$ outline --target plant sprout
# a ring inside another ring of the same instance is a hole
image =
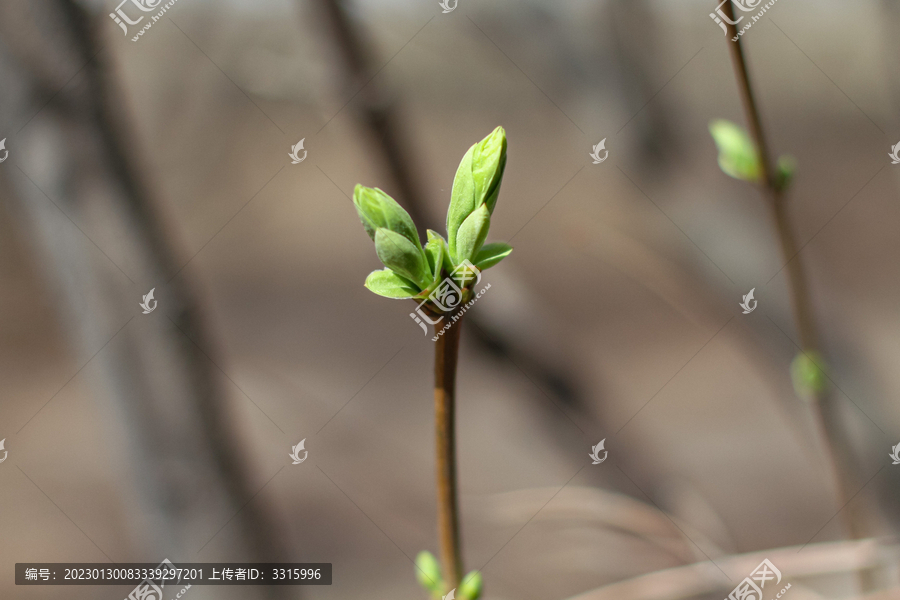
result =
[[[792,312],[798,335],[798,350],[790,369],[795,391],[810,407],[826,449],[826,459],[836,479],[836,496],[838,505],[844,506],[860,491],[859,472],[854,460],[852,446],[842,423],[843,419],[829,385],[830,379],[826,365],[819,351],[821,336],[816,323],[804,268],[787,210],[786,195],[796,169],[796,160],[784,155],[773,165],[766,136],[744,53],[742,39],[738,40],[730,45],[734,68],[750,133],[731,122],[717,119],[710,124],[710,131],[719,151],[719,165],[726,174],[760,186],[770,208],[784,263]],[[852,509],[841,513],[847,532],[852,539],[862,539],[877,532],[879,527],[866,512]],[[872,580],[862,575],[860,581],[863,591],[874,589]],[[724,4],[725,15],[734,22],[734,11],[731,1]],[[734,34],[734,25],[727,26]]]
[[[356,185],[353,201],[366,232],[374,242],[376,254],[386,268],[370,273],[364,285],[378,295],[396,299],[413,299],[431,316],[435,331],[435,402],[438,524],[443,570],[430,552],[422,551],[416,559],[417,577],[425,589],[437,600],[455,590],[456,599],[475,600],[481,595],[482,581],[481,574],[474,570],[463,578],[460,542],[455,443],[455,383],[462,315],[473,296],[472,283],[482,271],[495,265],[512,252],[510,245],[501,242],[485,243],[498,197],[507,158],[507,141],[503,127],[497,127],[492,133],[469,149],[460,163],[453,184],[447,218],[447,239],[431,229],[427,230],[427,243],[423,246],[411,217],[397,202],[380,189]],[[440,331],[445,316],[451,326]],[[452,292],[451,281],[460,292]]]

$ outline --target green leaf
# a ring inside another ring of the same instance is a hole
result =
[[[383,228],[398,233],[410,241],[418,248],[422,248],[414,222],[406,211],[394,200],[380,189],[356,185],[354,192],[353,201],[362,222],[369,236],[374,240],[376,229]]]
[[[487,205],[488,214],[492,213],[496,203],[506,163],[507,142],[504,129],[498,126],[489,136],[472,146],[465,154],[459,166],[454,180],[447,220],[447,227],[450,254],[454,261],[461,260],[456,251],[458,231],[464,221],[481,205]]]
[[[455,262],[459,263],[465,260],[472,260],[477,252],[480,250],[484,243],[490,227],[490,213],[487,205],[483,204],[469,215],[469,216],[461,225],[457,233]]]
[[[762,170],[758,153],[753,141],[744,129],[727,120],[716,120],[710,123],[709,130],[719,150],[718,163],[723,172],[732,177],[750,182],[760,182],[762,175]]]
[[[382,269],[384,270],[374,271],[366,278],[365,285],[369,290],[379,295],[390,298],[401,299],[410,298],[419,293],[419,289],[411,282],[395,273],[389,269]]]
[[[441,277],[443,265],[443,252],[445,243],[442,237],[431,230],[427,230],[428,241],[425,247],[425,252],[431,272],[436,280]]]
[[[486,204],[491,215],[495,207],[507,159],[507,142],[505,131],[502,127],[497,127],[491,134],[475,146],[472,161],[472,171],[475,184],[475,195],[476,201]]]
[[[455,257],[456,238],[457,232],[461,224],[475,208],[475,184],[472,175],[472,157],[476,146],[472,146],[465,154],[459,166],[454,179],[451,195],[451,200],[447,216],[447,230],[451,257]]]
[[[450,254],[448,242],[441,237],[441,242],[442,242],[444,251],[443,254],[443,266],[444,272],[449,273],[453,271],[455,266],[451,257]]]
[[[827,376],[824,370],[824,361],[818,353],[812,352],[802,352],[793,359],[791,366],[791,375],[795,391],[800,398],[807,400],[814,400],[827,389]]]
[[[478,600],[482,592],[483,584],[483,580],[479,571],[470,571],[464,578],[457,590],[457,598],[460,600]]]
[[[398,233],[382,228],[377,228],[375,236],[375,246],[377,255],[384,265],[399,275],[413,282],[421,288],[426,288],[432,279],[427,267],[427,261],[422,250],[416,248],[410,240]]]
[[[791,183],[795,172],[797,168],[797,161],[793,156],[785,155],[779,158],[777,166],[776,177],[776,187],[780,190],[785,190]]]
[[[417,556],[415,562],[417,579],[421,585],[435,597],[440,598],[442,594],[444,585],[440,566],[436,558],[429,551],[422,551]]]
[[[433,276],[432,283],[415,298],[419,299],[424,299],[439,286],[447,274],[451,273],[454,268],[449,253],[447,242],[437,233],[432,230],[427,230],[429,241],[426,247],[426,253],[428,256],[429,265],[433,271]]]
[[[513,248],[507,244],[502,242],[497,242],[486,244],[477,252],[473,261],[472,261],[479,270],[483,271],[495,265],[512,252]]]

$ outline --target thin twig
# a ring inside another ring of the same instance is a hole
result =
[[[783,187],[778,183],[778,176],[771,159],[771,155],[749,73],[741,38],[731,42],[737,34],[736,25],[729,24],[728,41],[746,115],[750,125],[750,131],[758,150],[763,178],[763,189],[769,203],[788,277],[788,289],[793,317],[797,327],[801,352],[812,358],[818,350],[820,337],[817,329],[803,265],[788,214]],[[837,505],[842,506],[859,491],[858,469],[853,458],[853,450],[833,395],[816,391],[811,399],[811,408],[826,451],[829,466],[837,483],[836,495]],[[841,515],[847,532],[852,539],[861,539],[866,535],[876,533],[866,523],[870,517],[858,507],[849,507]],[[726,2],[723,7],[729,22],[735,21],[732,2]]]
[[[452,326],[439,336],[443,323],[435,324],[436,345],[435,352],[435,389],[436,461],[438,508],[438,526],[444,577],[448,589],[455,589],[461,580],[463,572],[460,543],[455,438],[455,405],[456,375],[462,314]]]
[[[270,511],[270,507],[259,501],[247,503],[258,491],[251,483],[251,468],[234,443],[234,432],[223,402],[225,395],[220,384],[215,349],[218,345],[206,316],[205,304],[199,291],[186,277],[171,281],[168,288],[175,326],[194,343],[183,347],[183,360],[190,376],[189,387],[202,428],[198,434],[208,445],[223,486],[233,505],[245,507],[240,511],[244,537],[250,544],[249,553],[257,560],[284,560],[289,554],[290,546],[283,528]],[[77,49],[88,64],[85,68],[89,117],[99,135],[102,151],[112,177],[121,188],[123,205],[139,237],[138,242],[146,248],[157,272],[167,274],[177,272],[183,264],[183,259],[170,234],[171,229],[140,166],[140,161],[130,141],[134,139],[108,53],[103,52],[102,38],[91,15],[73,0],[58,0],[58,5],[69,23]],[[285,598],[286,591],[265,588],[264,594],[271,598]]]

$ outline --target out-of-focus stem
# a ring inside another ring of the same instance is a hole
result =
[[[463,572],[460,543],[455,438],[455,398],[457,362],[462,319],[462,315],[443,335],[438,335],[443,323],[435,325],[436,344],[435,353],[435,390],[436,460],[438,508],[438,528],[444,577],[448,589],[455,589],[461,580]]]
[[[749,74],[741,38],[731,41],[737,34],[736,25],[729,25],[728,41],[746,115],[750,125],[750,131],[758,150],[763,176],[763,188],[769,202],[788,279],[788,289],[793,317],[797,328],[801,350],[809,356],[815,356],[820,340],[814,317],[805,273],[787,211],[783,190],[778,181]],[[833,397],[826,392],[816,392],[810,400],[817,427],[823,440],[830,466],[837,484],[836,498],[847,533],[853,539],[865,538],[867,516],[864,512],[843,508],[858,491],[859,483],[851,446]],[[722,5],[729,21],[735,21],[734,9],[730,1]],[[862,577],[863,589],[870,588]]]
[[[171,280],[167,290],[172,306],[173,324],[194,343],[184,346],[183,359],[190,377],[190,396],[200,417],[201,431],[197,432],[207,444],[224,489],[235,506],[242,507],[240,522],[250,555],[259,561],[283,559],[289,554],[290,546],[283,528],[265,505],[247,502],[259,492],[251,484],[252,468],[241,455],[234,443],[234,431],[225,408],[225,395],[218,382],[220,377],[214,356],[218,345],[207,318],[200,292],[183,278]],[[169,232],[170,228],[140,167],[140,161],[129,141],[134,139],[108,53],[103,53],[102,38],[90,13],[74,0],[57,0],[73,36],[76,48],[85,64],[87,96],[87,115],[98,133],[102,151],[112,177],[121,188],[123,205],[157,272],[170,275],[180,271],[183,261]],[[289,592],[266,586],[261,593],[270,598],[286,598]]]

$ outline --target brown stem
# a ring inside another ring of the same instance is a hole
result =
[[[456,374],[462,315],[441,335],[437,335],[444,325],[443,321],[435,326],[435,333],[438,337],[435,350],[435,403],[437,487],[438,501],[438,523],[444,578],[448,589],[455,589],[461,580],[463,571],[460,544],[455,441],[455,406]]]
[[[772,212],[778,235],[783,259],[787,262],[785,267],[789,283],[788,288],[790,292],[792,313],[797,326],[801,349],[805,352],[816,350],[819,344],[818,335],[812,316],[811,303],[802,262],[797,255],[797,246],[787,213],[782,192],[775,188],[769,187],[772,198],[771,205]]]
[[[798,331],[801,351],[810,356],[817,350],[820,339],[815,322],[805,274],[788,214],[783,191],[777,179],[752,86],[741,39],[734,42],[729,41],[737,35],[736,26],[728,24],[729,45],[746,115],[750,125],[751,133],[759,153],[763,177],[763,186],[770,205],[788,278],[788,288],[793,317]],[[853,459],[852,445],[843,426],[839,409],[830,393],[818,392],[810,399],[817,428],[823,440],[829,465],[837,484],[836,495],[838,506],[843,507],[857,493],[859,486],[858,470]],[[849,507],[841,512],[846,531],[852,539],[862,539],[871,528],[867,523],[870,517],[858,507]],[[734,10],[731,1],[722,5],[729,21],[734,21]],[[870,588],[867,579],[862,577],[863,589]]]
[[[284,559],[290,553],[290,544],[279,521],[264,503],[247,501],[259,492],[252,485],[252,468],[234,444],[234,431],[223,402],[225,396],[219,383],[221,378],[215,357],[216,340],[206,317],[205,304],[199,291],[189,278],[173,278],[167,285],[174,325],[193,343],[184,346],[185,352],[182,359],[188,368],[194,409],[199,413],[203,429],[197,433],[207,443],[223,486],[233,504],[240,507],[242,533],[250,544],[249,553],[259,561]],[[130,121],[115,76],[109,49],[104,47],[99,25],[81,5],[73,0],[57,0],[76,41],[75,46],[84,61],[90,116],[99,136],[111,173],[122,189],[123,205],[149,253],[156,273],[172,276],[181,271],[184,261],[169,233],[170,223],[163,213],[152,189],[140,167],[140,159],[130,141],[136,138],[130,129]],[[287,598],[288,591],[264,589],[263,594],[271,598]]]
[[[797,247],[786,210],[782,191],[777,183],[775,170],[772,166],[770,151],[750,79],[741,39],[730,43],[730,39],[737,35],[736,26],[728,24],[731,53],[745,111],[750,125],[751,133],[759,153],[765,187],[768,194],[783,257],[786,262],[792,311],[798,330],[801,348],[803,352],[815,351],[818,344],[818,337],[812,317],[811,305],[802,264],[797,255]],[[734,10],[731,1],[722,6],[730,22],[734,20]]]

